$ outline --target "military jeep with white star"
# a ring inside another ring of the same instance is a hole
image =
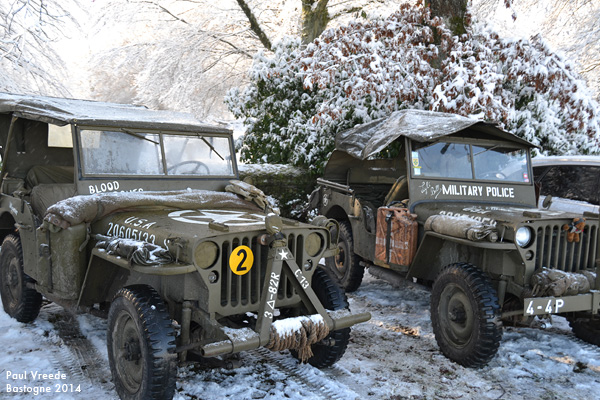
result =
[[[335,222],[320,216],[310,225],[279,217],[262,191],[239,180],[231,130],[199,122],[189,114],[149,110],[143,107],[78,100],[0,93],[0,144],[2,151],[0,214],[0,295],[5,312],[25,324],[36,319],[44,298],[74,311],[98,314],[108,319],[107,339],[108,355],[116,391],[122,399],[171,399],[174,394],[178,361],[202,360],[262,347],[277,351],[290,349],[292,355],[319,368],[333,365],[345,352],[351,325],[368,320],[369,314],[351,314],[344,292],[318,261],[336,252]]]

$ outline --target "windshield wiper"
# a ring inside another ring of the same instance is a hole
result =
[[[484,153],[490,150],[492,150],[499,147],[501,145],[493,145],[492,147],[485,149],[475,154],[474,153],[474,157],[479,155],[480,154]]]
[[[207,141],[203,136],[199,136],[199,138],[203,140],[209,147],[212,151],[214,151],[216,155],[220,158],[221,158],[221,160],[225,161],[225,160],[214,147],[214,146]]]
[[[148,141],[157,145],[160,145],[160,143],[146,137],[142,134],[124,129],[121,129],[121,131],[125,133],[135,137],[141,139]]]

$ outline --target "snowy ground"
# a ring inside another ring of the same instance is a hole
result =
[[[596,399],[600,390],[600,349],[573,338],[565,319],[554,317],[552,326],[544,330],[527,328],[505,328],[503,341],[497,357],[485,368],[477,370],[463,368],[445,359],[438,349],[432,334],[428,308],[429,294],[427,288],[408,282],[401,283],[397,288],[368,274],[360,289],[349,296],[353,311],[370,311],[373,317],[369,322],[353,327],[350,345],[345,355],[333,368],[321,371],[306,365],[300,365],[286,352],[279,354],[264,350],[242,353],[238,360],[231,360],[236,369],[190,365],[180,367],[175,400],[202,399],[387,399],[391,400],[414,399]],[[36,323],[26,325],[16,322],[0,310],[0,345],[4,350],[0,356],[0,399],[117,399],[111,382],[105,346],[105,321],[89,315],[80,315],[74,318],[53,303],[44,306]],[[11,389],[24,388],[51,391],[39,394],[7,393],[9,384]]]

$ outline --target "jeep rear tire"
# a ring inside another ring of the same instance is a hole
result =
[[[488,278],[482,271],[470,264],[465,263],[451,264],[444,268],[433,285],[431,297],[431,315],[432,325],[436,340],[443,354],[450,359],[463,366],[479,368],[484,366],[494,357],[498,350],[502,335],[498,297]]]
[[[23,323],[33,322],[38,315],[41,307],[42,297],[36,290],[27,286],[28,283],[34,283],[33,279],[28,276],[24,273],[23,254],[19,236],[11,234],[7,236],[2,243],[2,249],[0,255],[0,294],[5,312],[10,316]]]
[[[349,341],[350,333],[350,328],[344,328],[332,332],[321,342],[311,346],[314,355],[306,361],[311,365],[317,368],[326,368],[331,366],[337,362],[342,357],[346,350]],[[335,283],[335,278],[331,277],[331,272],[321,267],[318,267],[312,277],[312,288],[325,309],[332,311],[344,309],[348,309],[349,305],[345,294],[339,285]],[[292,350],[292,355],[298,359],[298,353]]]
[[[115,295],[109,311],[108,320],[107,345],[110,367],[117,392],[122,400],[170,400],[174,396],[177,368],[177,356],[175,352],[175,333],[165,303],[154,289],[145,285],[134,285],[122,289]]]
[[[339,241],[338,245],[339,251],[338,255],[326,259],[326,265],[334,274],[346,292],[352,292],[358,289],[362,281],[364,273],[364,267],[360,265],[361,258],[354,253],[354,246],[351,226],[349,221],[339,221]],[[334,231],[331,236],[335,235]]]

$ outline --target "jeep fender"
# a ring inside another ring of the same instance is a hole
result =
[[[375,222],[374,215],[367,217],[365,209],[357,198],[354,202],[355,207],[346,209],[342,208],[341,206],[335,205],[327,210],[325,215],[330,218],[340,221],[349,220],[352,227],[352,234],[354,241],[354,252],[361,257],[369,260],[374,258],[375,244]],[[371,224],[370,232],[367,226],[367,224]]]
[[[17,231],[21,239],[21,243],[23,252],[24,270],[26,274],[35,279],[38,257],[35,226],[33,212],[28,202],[9,196],[3,195],[0,201],[0,208],[2,215],[0,218],[2,239],[7,235]]]
[[[514,276],[516,270],[497,260],[503,260],[506,252],[516,250],[513,244],[483,242],[475,242],[428,231],[424,235],[407,275],[408,278],[416,278],[428,281],[434,281],[442,268],[453,263],[466,262],[476,266],[489,274],[493,278],[502,275],[509,275]]]

